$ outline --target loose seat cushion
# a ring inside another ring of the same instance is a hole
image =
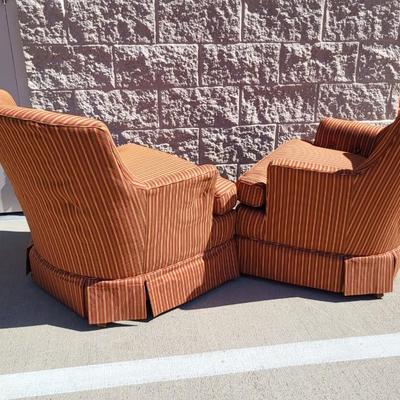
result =
[[[236,208],[237,216],[235,230],[236,235],[239,236],[249,238],[253,240],[265,240],[266,220],[266,214],[264,209],[251,207],[241,204]]]
[[[189,161],[167,153],[135,144],[127,144],[117,148],[124,164],[139,181],[144,182],[162,176],[192,168],[194,164]],[[232,209],[235,205],[237,200],[236,187],[234,183],[228,180],[218,176],[216,184],[215,198],[214,200],[213,213],[219,215],[223,215]]]
[[[296,161],[302,161],[327,166],[338,167],[342,169],[352,169],[364,162],[367,158],[350,153],[318,147],[308,142],[303,141],[299,139],[294,139],[283,144],[273,152],[262,159],[244,174],[239,179],[237,184],[238,198],[240,202],[253,207],[260,207],[265,204],[267,184],[267,172],[268,166],[273,160],[282,159],[286,159]]]

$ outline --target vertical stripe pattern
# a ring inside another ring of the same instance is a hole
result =
[[[147,182],[147,218],[146,258],[145,265],[147,273],[202,253],[205,249],[211,234],[213,200],[217,173],[214,166],[196,166],[191,169],[168,176],[157,178]]]
[[[147,277],[146,281],[150,300],[154,316],[158,315],[174,307],[178,306],[227,281],[239,277],[239,272],[237,266],[237,262],[236,245],[234,239],[207,252],[203,255],[184,261],[177,265],[161,271],[157,271]]]
[[[296,249],[280,245],[266,243],[262,241],[238,237],[238,252],[240,273],[256,276],[303,286],[318,288],[335,292],[342,292],[343,261],[341,257]]]
[[[215,215],[213,218],[213,222],[212,226],[211,235],[207,244],[207,250],[213,248],[222,244],[228,241],[233,238],[235,233],[236,212],[237,211],[233,210],[223,215]]]
[[[356,257],[350,258],[345,261],[344,292],[345,295],[373,294],[389,292],[393,291],[393,284],[395,269],[395,261],[392,252],[382,254],[364,257]]]
[[[365,124],[328,118],[323,120],[318,129],[315,145],[298,141],[290,141],[262,160],[254,168],[259,175],[264,168],[266,199],[265,209],[238,206],[237,227],[240,268],[242,272],[302,285],[343,292],[348,295],[388,292],[392,290],[394,277],[400,268],[398,260],[400,241],[400,117],[383,129]],[[246,200],[242,198],[239,181],[238,190],[239,200],[247,205]],[[263,201],[259,197],[257,202],[251,200],[251,204],[259,204]]]
[[[400,247],[398,247],[398,248],[392,251],[392,252],[394,259],[394,266],[395,264],[394,271],[394,275],[393,279],[396,277],[400,269]]]
[[[372,255],[384,253],[396,248],[400,245],[400,152],[400,118],[398,117],[394,122],[382,130],[380,134],[384,136],[375,148],[366,162],[359,170],[359,174],[354,184],[351,206],[351,220],[348,227],[348,231],[345,252],[356,255]]]
[[[236,235],[259,240],[265,240],[266,216],[264,208],[254,208],[241,204],[237,208]]]
[[[242,176],[239,179],[237,183],[238,197],[240,202],[249,206],[258,207],[265,205],[266,197],[266,193],[269,186],[269,180],[267,176],[267,172],[270,164],[278,160],[289,160],[292,162],[306,162],[322,169],[326,168],[351,170],[365,162],[365,158],[359,155],[353,154],[343,151],[322,148],[298,139],[294,139],[283,144],[273,152],[265,157]]]
[[[129,145],[116,148],[107,127],[101,121],[44,111],[17,107],[8,94],[0,91],[0,160],[14,187],[30,226],[34,245],[29,252],[27,268],[31,268],[33,278],[36,283],[93,324],[125,319],[146,319],[146,281],[151,288],[156,275],[158,280],[167,282],[173,277],[175,283],[158,293],[152,294],[151,299],[158,314],[198,295],[227,280],[237,276],[237,262],[232,239],[234,234],[235,212],[231,211],[237,201],[235,185],[218,176],[216,168],[211,166],[197,166],[177,157],[135,145]],[[222,260],[221,268],[216,267],[217,260]]]
[[[12,183],[29,223],[34,244],[41,256],[52,265],[75,274],[106,279],[121,278],[136,275],[142,268],[145,242],[145,195],[139,184],[127,179],[126,173],[107,129],[101,122],[85,118],[16,107],[0,107],[0,135],[1,139],[0,156],[1,163]]]
[[[50,294],[77,313],[82,317],[86,316],[86,301],[84,293],[88,282],[88,278],[62,271],[57,269],[48,263],[39,255],[34,247],[33,247],[29,253],[30,263],[33,281]]]
[[[222,215],[228,212],[234,208],[237,202],[237,192],[236,188],[235,183],[232,182],[219,176],[217,177],[216,186],[214,200],[213,213],[217,215]]]
[[[128,278],[117,280],[94,282],[88,285],[86,290],[88,313],[87,317],[90,324],[102,324],[110,321],[131,320],[139,320],[147,318],[146,303],[145,281],[143,276],[139,276],[132,278]]]
[[[122,160],[128,169],[143,183],[156,178],[173,173],[182,172],[194,167],[193,163],[170,154],[161,152],[157,150],[133,144],[127,144],[117,148]],[[213,209],[213,213],[221,216],[235,207],[237,200],[237,191],[234,183],[218,175],[216,179]]]
[[[314,144],[321,147],[343,151],[368,157],[371,153],[376,143],[379,139],[382,128],[362,122],[341,120],[342,119],[328,118],[324,118],[320,123],[317,130]]]
[[[352,184],[352,177],[346,174],[337,173],[337,169],[330,167],[305,163],[294,162],[290,160],[278,160],[268,167],[269,187],[267,202],[266,227],[265,239],[269,241],[296,247],[335,253],[341,253],[348,227],[350,199]]]

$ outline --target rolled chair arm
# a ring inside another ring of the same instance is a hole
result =
[[[353,121],[349,121],[332,118],[324,118],[320,123],[318,127],[314,143],[316,146],[349,152],[354,154],[358,154],[367,157],[371,154],[375,144],[377,136],[382,128],[370,124]]]
[[[145,186],[149,189],[161,188],[162,187],[181,183],[185,181],[187,182],[189,181],[198,182],[204,180],[213,179],[215,183],[218,173],[216,167],[209,165],[204,165],[198,166],[193,163],[193,167],[187,169],[182,171],[170,173],[165,175],[148,180],[144,182]]]

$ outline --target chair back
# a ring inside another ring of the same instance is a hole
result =
[[[358,167],[356,171],[357,175],[350,207],[352,209],[350,225],[351,238],[349,238],[348,248],[360,255],[378,254],[386,252],[400,246],[400,115],[392,123],[381,130],[373,151],[364,163]]]
[[[0,100],[0,161],[13,186],[28,221],[36,251],[50,264],[60,269],[80,275],[111,279],[133,276],[142,272],[142,262],[144,247],[144,198],[141,188],[122,163],[107,127],[101,121],[40,110],[4,105],[4,99],[11,100],[2,91]]]

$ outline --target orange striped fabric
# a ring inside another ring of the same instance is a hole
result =
[[[398,247],[398,248],[392,251],[392,255],[393,253],[395,267],[394,272],[394,276],[395,278],[400,269],[400,247]]]
[[[144,279],[142,276],[117,280],[102,281],[95,279],[72,274],[58,269],[46,262],[37,252],[33,247],[29,254],[33,281],[68,307],[83,317],[87,317],[90,324],[100,324],[113,321],[133,319],[137,320],[146,318],[146,297]]]
[[[336,292],[341,292],[346,296],[372,294],[380,294],[393,291],[393,282],[398,270],[396,270],[393,252],[372,256],[347,258],[343,256],[326,253],[313,252],[260,241],[243,237],[237,237],[238,245],[239,266],[241,273],[274,280]]]
[[[275,243],[281,243],[289,246],[334,253],[344,253],[344,247],[349,220],[349,212],[352,184],[352,177],[346,174],[342,174],[339,169],[328,166],[324,167],[319,165],[295,162],[288,160],[279,160],[270,165],[268,170],[269,182],[269,187],[267,200],[266,229],[265,239]]]
[[[146,319],[147,315],[146,306],[146,301],[145,280],[143,276],[113,280],[93,282],[86,287],[87,311],[87,316],[89,324],[103,324],[110,321],[131,320],[139,320]]]
[[[238,248],[239,266],[241,273],[298,285],[318,288],[335,292],[342,292],[342,279],[343,259],[337,256],[314,252],[307,251],[268,243],[262,241],[250,239],[242,237],[238,237]]]
[[[236,245],[233,239],[220,246],[216,247],[202,255],[186,260],[179,264],[162,271],[157,271],[149,275],[146,281],[154,317],[174,307],[178,306],[227,281],[238,277]]]
[[[347,295],[372,294],[391,292],[393,289],[393,282],[395,275],[395,259],[392,252],[386,252],[388,253],[364,257],[354,257],[346,260],[345,263],[344,286],[344,294]]]
[[[47,292],[56,298],[68,307],[83,317],[87,315],[86,308],[86,301],[84,293],[88,284],[88,278],[66,272],[58,269],[48,263],[39,255],[34,247],[33,247],[29,253],[30,266],[32,274],[32,280]]]
[[[277,243],[267,242],[266,235],[267,224],[265,210],[260,208],[254,208],[239,204],[237,211],[237,218],[236,233],[238,237],[238,247],[240,271],[245,274],[306,286],[314,287],[337,292],[341,291],[342,285],[342,272],[344,256],[314,251],[287,246]]]
[[[213,251],[212,247],[230,239],[233,235],[234,213],[216,222],[216,227],[212,229],[215,198],[223,198],[223,194],[215,197],[216,191],[228,192],[228,185],[220,184],[216,168],[211,166],[198,166],[170,155],[132,145],[117,149],[106,126],[101,122],[91,119],[12,106],[0,106],[0,160],[14,187],[30,226],[34,245],[29,255],[34,281],[81,315],[87,316],[90,323],[103,323],[119,319],[141,319],[146,317],[146,298],[145,285],[151,274],[156,272],[161,276],[169,268],[180,270],[176,265],[197,257],[207,257],[207,252]],[[226,276],[237,276],[236,261],[221,271],[216,281],[222,283]],[[177,281],[176,293],[163,293],[173,307],[175,296],[185,297],[187,293],[178,293],[187,283]],[[231,254],[231,250],[222,246],[220,250]],[[219,209],[230,202],[224,198]],[[235,199],[236,193],[231,191],[230,196]]]
[[[237,193],[239,201],[242,203],[252,207],[262,207],[265,203],[267,182],[266,175],[260,167],[260,170],[253,169],[257,166],[254,166],[242,176],[238,179],[237,184]]]
[[[145,258],[145,272],[150,272],[202,253],[206,247],[211,234],[212,220],[212,211],[216,178],[216,168],[209,166],[195,166],[191,169],[145,182],[148,187],[147,196],[147,224]],[[173,181],[168,182],[169,178]]]
[[[269,186],[269,178],[267,181],[267,171],[271,162],[282,159],[294,162],[306,162],[317,166],[321,166],[321,168],[330,167],[338,169],[352,169],[364,162],[365,158],[360,156],[340,151],[325,149],[299,139],[294,139],[283,144],[276,150],[262,159],[242,176],[239,179],[237,185],[238,197],[240,202],[253,207],[260,207],[265,205],[266,194],[267,190],[267,183]]]
[[[67,273],[52,266],[39,256],[34,247],[29,255],[32,271],[32,278],[38,285],[81,316],[87,316],[89,324],[102,324],[113,321],[126,320],[138,320],[147,318],[146,303],[146,284],[154,316],[164,312],[196,297],[229,280],[234,279],[239,276],[235,240],[231,237],[228,241],[205,252],[205,253],[151,273],[131,278],[104,281]]]
[[[236,235],[254,239],[261,240],[265,240],[266,218],[265,210],[262,208],[255,208],[247,206],[243,204],[239,204],[237,209]]]
[[[143,269],[145,238],[145,195],[140,183],[128,174],[119,157],[106,126],[102,123],[91,119],[16,107],[0,107],[0,161],[12,183],[29,223],[34,244],[38,252],[47,262],[65,271],[84,276],[111,279],[133,276]]]
[[[363,166],[359,170],[355,180],[350,208],[351,218],[348,228],[348,232],[346,240],[345,251],[357,255],[374,255],[388,252],[400,245],[400,226],[398,222],[400,217],[400,166],[399,162],[400,156],[400,119],[399,117],[385,129],[385,137],[379,143]]]
[[[234,208],[237,202],[237,191],[235,183],[232,182],[219,176],[216,183],[216,187],[214,201],[213,213],[217,215],[222,215],[228,212]]]
[[[235,233],[236,212],[237,211],[233,210],[223,215],[216,215],[213,217],[213,221],[211,233],[209,241],[207,245],[207,249],[212,249],[210,248],[216,247],[228,241],[234,237]]]
[[[252,240],[260,244],[246,243],[239,248],[240,269],[246,273],[259,274],[260,267],[266,269],[265,277],[313,287],[329,289],[321,268],[315,262],[315,254],[336,260],[333,267],[335,277],[339,267],[343,272],[340,290],[347,294],[381,293],[392,290],[393,276],[399,267],[395,265],[392,253],[400,246],[400,162],[400,117],[383,129],[352,122],[347,122],[329,118],[322,121],[317,138],[316,144],[333,147],[341,150],[329,149],[296,140],[285,144],[255,166],[255,171],[260,174],[263,169],[268,187],[266,191],[266,208],[262,211],[243,206],[238,206],[237,233],[242,240]],[[296,256],[292,259],[295,265],[288,267],[297,277],[278,277],[268,270],[268,265],[283,265],[291,254],[297,251],[309,253],[311,258]],[[369,157],[344,152],[349,149],[354,151],[359,148],[360,153]],[[241,194],[240,185],[238,185],[239,201],[248,204]],[[333,287],[337,290],[340,281],[334,278]],[[315,273],[312,283],[306,275]],[[257,202],[251,201],[259,206],[264,200],[259,198]],[[259,255],[264,261],[257,261]],[[311,262],[312,270],[308,269]]]
[[[367,123],[330,118],[324,118],[320,123],[317,130],[314,144],[321,147],[338,150],[361,155],[365,157],[369,156],[374,148],[377,139],[382,128]]]
[[[139,180],[144,183],[147,181],[178,172],[183,172],[194,167],[194,164],[184,159],[182,159],[174,155],[146,147],[130,143],[117,147],[117,150],[124,164],[130,172],[131,170]]]
[[[0,106],[16,106],[16,103],[12,96],[6,91],[0,89]]]
[[[133,144],[126,144],[117,148],[124,163],[130,171],[132,171],[139,180],[144,183],[149,180],[173,173],[187,170],[194,167],[193,163],[173,155],[145,147]],[[218,175],[215,187],[215,191],[213,209],[213,214],[222,215],[231,210],[236,205],[237,199],[237,191],[234,183]]]

